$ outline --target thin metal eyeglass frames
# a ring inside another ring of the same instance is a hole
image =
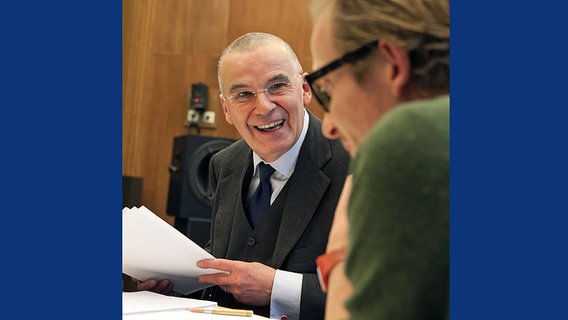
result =
[[[288,94],[292,90],[292,86],[294,79],[290,80],[284,77],[279,77],[268,82],[270,83],[264,88],[259,90],[251,90],[247,88],[238,89],[234,90],[230,96],[223,95],[224,98],[230,100],[236,105],[245,106],[253,104],[256,99],[258,94],[263,92],[269,97],[273,97],[282,96]]]
[[[331,98],[325,88],[321,87],[316,81],[332,71],[347,63],[353,63],[366,57],[378,44],[379,40],[375,40],[366,44],[359,48],[349,52],[337,59],[310,74],[305,77],[319,103],[323,108],[325,112],[329,112],[329,105]]]

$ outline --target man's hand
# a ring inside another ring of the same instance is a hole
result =
[[[242,303],[255,306],[264,306],[269,305],[271,296],[273,281],[275,276],[276,270],[260,263],[254,262],[246,262],[221,259],[205,259],[197,262],[197,266],[201,268],[212,268],[223,271],[227,271],[229,274],[221,273],[201,275],[198,280],[203,283],[207,283],[217,285],[223,290],[233,295],[235,299]]]
[[[166,295],[173,295],[173,284],[167,279],[163,279],[159,281],[152,279],[148,279],[144,281],[140,281],[134,278],[131,279],[137,283],[137,290],[140,291],[146,290]]]
[[[334,218],[328,238],[328,242],[326,252],[330,252],[336,250],[346,248],[348,247],[349,237],[348,209],[348,205],[352,187],[352,176],[351,174],[346,177],[343,189],[336,208]]]

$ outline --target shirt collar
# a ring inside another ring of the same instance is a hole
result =
[[[274,161],[269,163],[264,161],[253,151],[253,163],[254,167],[253,172],[253,177],[256,173],[258,163],[262,161],[269,164],[280,174],[288,178],[291,176],[295,168],[300,149],[306,136],[309,124],[309,116],[306,110],[304,108],[304,122],[302,131],[298,139],[294,145],[284,154],[279,158]]]

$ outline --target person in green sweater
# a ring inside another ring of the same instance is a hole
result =
[[[337,209],[325,254],[317,258],[322,287],[327,290],[326,319],[449,319],[449,174],[450,162],[449,138],[449,0],[311,0],[310,7],[314,24],[311,39],[311,45],[314,71],[306,78],[315,96],[325,111],[322,129],[328,139],[340,138],[353,159],[344,193]]]

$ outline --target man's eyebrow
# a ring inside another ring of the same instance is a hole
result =
[[[281,81],[286,81],[284,82],[290,81],[288,76],[284,74],[278,74],[268,79],[266,83],[271,83]]]
[[[284,74],[278,74],[274,76],[273,76],[266,81],[266,84],[277,82],[289,82],[290,80],[288,76]],[[235,90],[244,88],[249,89],[250,87],[249,85],[236,83],[238,84],[234,84],[229,88],[229,92],[234,92]]]
[[[249,88],[249,86],[244,84],[235,84],[231,86],[229,92],[233,92],[238,89],[245,88]]]

